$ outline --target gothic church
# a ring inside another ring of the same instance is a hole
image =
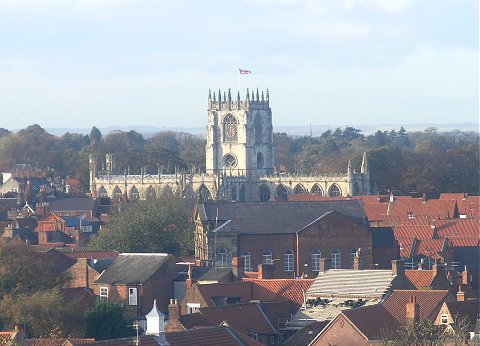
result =
[[[258,88],[256,92],[247,91],[245,100],[241,100],[238,92],[236,99],[232,99],[231,92],[223,93],[219,90],[217,94],[209,92],[208,99],[208,119],[206,153],[206,172],[202,174],[180,172],[169,175],[162,174],[159,169],[158,175],[146,174],[143,170],[137,175],[115,173],[114,155],[106,155],[104,163],[105,170],[99,172],[97,158],[92,154],[89,159],[90,175],[90,188],[93,196],[106,197],[117,199],[127,198],[131,200],[153,197],[167,189],[186,197],[197,197],[203,200],[226,200],[246,202],[255,201],[266,202],[270,200],[288,200],[289,195],[305,193],[318,194],[324,196],[350,196],[370,194],[370,176],[365,153],[359,173],[355,172],[349,160],[346,173],[318,175],[294,175],[275,172],[273,138],[272,111],[270,107],[268,91],[259,93]]]

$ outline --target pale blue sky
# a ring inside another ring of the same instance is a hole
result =
[[[0,127],[20,129],[36,122],[44,127],[92,127],[144,125],[157,126],[205,126],[208,89],[237,89],[237,68],[252,70],[252,74],[241,77],[240,87],[242,99],[246,88],[269,89],[274,125],[331,125],[478,122],[479,103],[478,0],[248,0],[242,1],[190,0],[0,0]]]

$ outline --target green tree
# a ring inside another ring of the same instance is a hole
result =
[[[88,310],[85,316],[86,318],[86,333],[87,337],[91,337],[97,340],[103,340],[119,338],[132,335],[132,329],[127,327],[127,323],[123,315],[123,311],[120,305],[111,302],[106,299],[98,299],[93,307]]]
[[[151,199],[132,203],[124,210],[113,216],[107,228],[101,229],[98,235],[93,239],[91,244],[92,248],[100,250],[116,250],[122,252],[164,252],[179,255],[191,254],[193,249],[193,226],[189,219],[192,206],[190,205],[189,200],[170,193],[164,192],[156,199]]]

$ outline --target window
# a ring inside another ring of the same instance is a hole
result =
[[[121,199],[122,197],[122,192],[118,186],[116,186],[113,192],[113,198],[117,199]]]
[[[238,137],[237,121],[235,117],[231,114],[227,114],[224,118],[223,120],[223,124],[224,142],[236,142]]]
[[[329,191],[329,195],[330,197],[334,197],[341,196],[341,192],[339,186],[335,184],[334,184],[330,187]]]
[[[320,265],[321,251],[317,249],[317,250],[312,251],[312,271],[317,272],[320,270]]]
[[[237,199],[237,188],[234,184],[234,186],[232,186],[231,191],[231,199],[232,201],[236,201]]]
[[[275,336],[272,335],[271,338],[270,342],[272,346],[273,345],[275,344]]]
[[[276,194],[275,194],[278,199],[282,201],[287,201],[288,197],[288,194],[286,189],[284,185],[280,184],[277,188],[276,190]]]
[[[265,250],[262,254],[262,264],[273,264],[272,254],[270,250]]]
[[[242,251],[241,254],[242,259],[243,257],[244,269],[246,271],[250,271],[252,270],[251,265],[251,261],[250,252],[248,251]]]
[[[448,324],[448,314],[441,314],[441,324]]]
[[[294,270],[294,266],[293,253],[291,250],[287,250],[284,254],[284,267],[285,271],[290,272],[291,272]]]
[[[149,199],[156,199],[156,193],[153,187],[151,186],[149,186],[146,191],[146,198]]]
[[[200,305],[199,303],[187,303],[187,314],[189,314],[194,313],[199,311]]]
[[[130,288],[128,289],[129,299],[129,305],[134,306],[138,305],[137,304],[137,288]]]
[[[100,287],[100,299],[108,299],[108,287]]]
[[[230,253],[228,249],[226,247],[222,246],[220,247],[219,247],[217,251],[217,255],[216,266],[221,267],[229,267],[230,265],[229,256],[230,258]]]
[[[98,191],[98,196],[101,197],[108,197],[108,194],[106,189],[102,186],[101,186]]]
[[[259,189],[259,193],[260,201],[263,202],[268,202],[270,199],[270,189],[265,185],[261,185]]]
[[[341,265],[340,260],[340,252],[337,248],[336,250],[332,251],[331,255],[332,269],[340,269]]]
[[[311,192],[313,194],[318,194],[322,196],[323,194],[322,190],[318,184],[316,184],[312,187]]]
[[[257,168],[263,168],[264,164],[264,157],[262,153],[260,152],[258,152],[257,155]]]
[[[297,184],[294,189],[294,194],[302,194],[306,192],[306,191],[303,185],[301,184]]]
[[[223,159],[223,164],[225,168],[230,169],[235,168],[237,165],[237,159],[235,156],[235,155],[229,153],[225,155]]]
[[[350,268],[353,268],[354,266],[354,260],[356,256],[357,250],[353,249],[350,252]]]
[[[212,196],[210,192],[206,186],[202,184],[200,188],[198,189],[197,196],[199,197],[200,201],[204,201],[211,200],[212,198]]]
[[[138,200],[140,197],[140,195],[138,190],[134,185],[131,189],[130,194],[130,198],[133,200]]]

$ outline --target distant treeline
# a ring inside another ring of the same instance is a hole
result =
[[[293,138],[284,133],[274,133],[275,155],[276,168],[299,174],[314,174],[338,172],[346,172],[348,159],[352,160],[353,167],[359,169],[363,153],[366,150],[372,179],[372,191],[383,193],[394,191],[399,194],[408,194],[414,191],[435,197],[444,192],[466,192],[479,195],[479,134],[475,132],[452,131],[439,133],[436,128],[429,128],[421,132],[407,132],[403,127],[398,130],[382,131],[366,136],[354,127],[326,131],[319,137],[306,136]],[[156,174],[160,168],[163,173],[173,173],[177,168],[184,171],[201,172],[205,171],[205,140],[191,134],[171,131],[157,133],[147,139],[136,131],[116,131],[105,136],[94,126],[89,135],[67,133],[61,136],[51,135],[38,125],[32,125],[15,133],[0,128],[0,169],[4,171],[15,163],[32,163],[62,177],[77,177],[88,187],[88,157],[91,153],[98,155],[100,163],[106,153],[114,153],[117,172],[139,173],[144,166],[148,173]]]

